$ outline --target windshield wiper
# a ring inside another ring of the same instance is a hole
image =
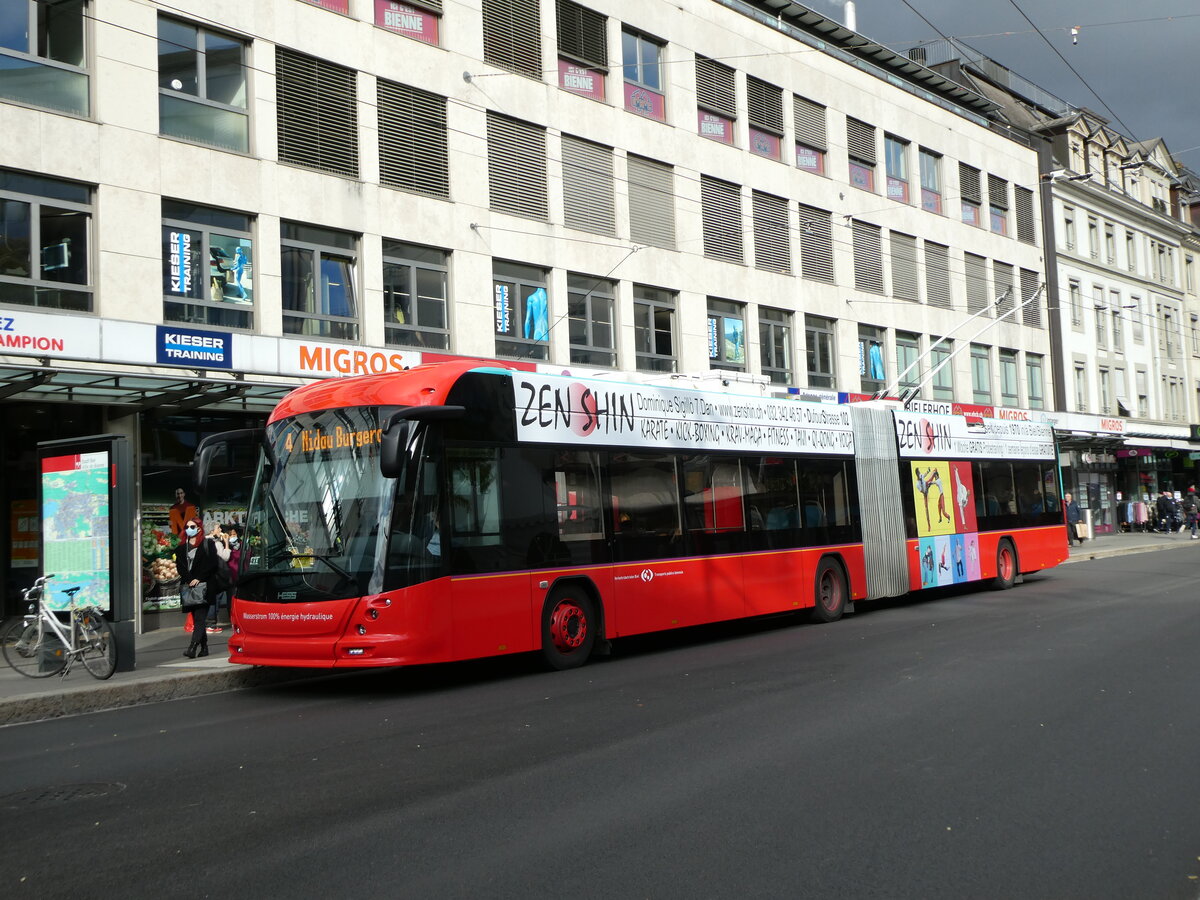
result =
[[[332,558],[326,555],[310,552],[300,553],[289,551],[285,551],[274,559],[312,559],[321,561],[330,568],[337,574],[357,588],[357,581],[353,575],[332,560]]]

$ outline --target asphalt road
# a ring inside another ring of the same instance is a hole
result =
[[[462,897],[1181,898],[1200,897],[1200,603],[1193,552],[1131,556],[1061,567],[1006,592],[978,591],[877,605],[828,627],[775,620],[619,643],[613,657],[570,673],[543,673],[528,658],[371,674],[188,700],[0,729],[0,897]]]

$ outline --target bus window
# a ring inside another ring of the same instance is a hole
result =
[[[795,465],[793,460],[779,460],[769,458],[760,461],[754,481],[755,491],[748,496],[753,507],[763,515],[762,529],[773,532],[799,528],[800,522]]]
[[[739,461],[706,456],[694,456],[683,460],[684,513],[689,531],[721,532],[745,530],[741,473]]]
[[[679,501],[674,457],[666,455],[644,455],[613,453],[609,466],[612,501],[613,529],[619,540],[621,557],[626,559],[676,556],[681,552],[678,539],[680,534]]]
[[[501,541],[499,453],[496,449],[473,448],[447,448],[446,455],[449,469],[451,498],[451,544],[456,547],[500,546]]]
[[[1024,516],[1039,516],[1045,511],[1045,501],[1042,491],[1042,485],[1041,466],[1036,462],[1022,462],[1013,464],[1017,500],[1019,513]]]
[[[984,515],[987,517],[1016,514],[1015,494],[1012,473],[1012,464],[1007,461],[984,461],[979,464],[982,486],[980,493],[984,499]]]
[[[559,537],[564,541],[594,540],[603,538],[600,496],[599,461],[597,453],[588,451],[559,451],[555,456],[553,472],[558,530]]]

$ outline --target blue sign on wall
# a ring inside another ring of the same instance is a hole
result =
[[[156,358],[159,364],[200,368],[211,368],[232,369],[232,336],[227,333],[204,331],[166,326],[157,326]]]

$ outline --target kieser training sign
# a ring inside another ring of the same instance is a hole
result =
[[[849,455],[854,452],[849,410],[823,404],[705,392],[624,383],[545,377],[532,373],[512,373],[517,437],[522,440],[540,443],[583,445],[615,444],[620,446],[707,450],[734,450]]]
[[[964,417],[895,411],[895,416],[900,458],[982,457],[1004,459],[1055,459],[1055,452],[1052,428],[1044,423],[983,419],[972,429]]]

